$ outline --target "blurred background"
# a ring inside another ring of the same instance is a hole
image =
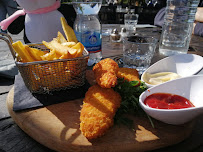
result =
[[[138,24],[154,24],[154,18],[158,11],[162,8],[166,6],[166,0],[103,0],[102,2],[102,6],[99,13],[99,18],[102,24],[124,24],[124,14],[129,13],[134,13],[139,14],[139,17]],[[67,20],[70,20],[74,22],[76,15],[73,8],[71,2],[73,1],[69,0],[61,0],[62,5],[60,9],[64,12],[65,11],[66,11],[65,16]]]

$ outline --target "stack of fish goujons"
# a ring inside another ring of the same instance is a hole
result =
[[[103,135],[114,123],[114,117],[118,108],[120,107],[121,99],[121,98],[120,94],[119,94],[113,90],[113,87],[115,87],[117,83],[117,78],[122,78],[128,81],[140,81],[138,71],[135,69],[123,68],[119,68],[118,64],[113,60],[109,58],[107,58],[102,60],[93,67],[93,70],[94,74],[97,84],[96,84],[89,88],[87,92],[83,101],[83,105],[81,110],[80,119],[81,123],[80,124],[80,129],[82,133],[87,139],[91,139],[99,137]]]

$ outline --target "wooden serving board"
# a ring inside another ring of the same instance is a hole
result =
[[[152,127],[148,119],[146,118],[131,116],[134,121],[134,129],[129,129],[128,127],[120,125],[121,126],[115,125],[109,129],[104,136],[90,141],[85,138],[81,133],[79,129],[79,122],[80,111],[82,103],[82,99],[60,103],[41,108],[21,111],[21,112],[13,112],[14,88],[12,88],[9,93],[7,99],[7,106],[10,114],[13,119],[20,128],[30,136],[37,141],[43,145],[51,149],[61,152],[65,152],[72,151],[77,152],[106,151],[110,152],[129,151],[147,151],[156,149],[164,147],[178,143],[182,141],[188,137],[191,133],[195,122],[186,123],[188,124],[178,126],[170,125],[154,120],[155,128]]]

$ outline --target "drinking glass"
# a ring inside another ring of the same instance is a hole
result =
[[[125,27],[127,31],[127,32],[131,33],[135,33],[136,31],[136,26],[138,22],[139,15],[137,14],[125,14],[124,17]]]
[[[124,39],[123,48],[123,67],[132,68],[134,68],[138,71],[140,75],[150,66],[152,58],[153,58],[157,44],[158,40],[156,38],[148,36],[138,36],[133,35],[135,36],[129,36]]]

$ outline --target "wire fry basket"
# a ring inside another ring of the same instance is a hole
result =
[[[17,57],[12,45],[13,42],[10,36],[6,34],[0,33],[1,34],[0,39],[6,41],[12,54],[15,61],[15,63],[18,68],[21,75],[26,86],[30,91],[32,93],[47,94],[53,91],[58,91],[67,89],[76,88],[84,85],[85,83],[87,64],[89,56],[88,50],[84,49],[82,57],[75,58],[71,59],[61,59],[50,61],[44,61],[28,62],[26,63],[20,62],[18,57]],[[27,44],[29,47],[36,48],[43,51],[50,51],[42,44]]]

